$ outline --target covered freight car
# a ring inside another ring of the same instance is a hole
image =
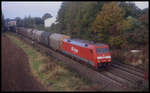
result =
[[[23,27],[18,27],[16,32],[24,36],[26,36],[26,29]]]
[[[35,34],[37,30],[35,29],[33,29],[32,34],[32,40],[36,40],[35,37],[36,35]]]
[[[56,50],[61,50],[61,45],[64,39],[66,38],[70,38],[70,36],[67,36],[62,34],[58,34],[54,33],[55,34],[51,34],[49,37],[49,46]]]
[[[49,32],[45,32],[45,31],[41,34],[41,38],[40,43],[41,43],[47,46],[49,45],[49,36],[53,33]]]
[[[26,28],[24,28],[23,31],[23,35],[26,37],[28,37],[28,33]]]
[[[20,34],[20,32],[21,28],[19,27],[16,28],[16,33]]]
[[[37,30],[35,33],[35,40],[40,43],[41,39],[41,34],[42,36],[43,31],[41,31]]]
[[[31,40],[32,36],[32,33],[33,29],[28,28],[27,30],[26,28],[28,38],[30,38]]]
[[[20,34],[19,33],[20,31],[20,27],[16,27],[16,33]]]

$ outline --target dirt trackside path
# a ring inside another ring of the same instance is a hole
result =
[[[27,56],[22,49],[17,47],[14,43],[11,42],[9,38],[5,36],[6,37],[2,36],[2,91],[42,91],[46,90],[45,91],[47,90],[39,83],[38,82],[31,74],[28,63],[28,58]]]

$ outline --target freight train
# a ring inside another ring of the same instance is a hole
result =
[[[42,44],[53,49],[54,50],[59,51],[70,56],[80,60],[82,60],[82,62],[85,62],[93,66],[94,67],[98,68],[104,65],[110,64],[111,62],[111,55],[109,50],[109,46],[107,44],[95,43],[94,43],[91,41],[77,39],[73,39],[69,36],[67,36],[63,34],[52,33],[50,32],[41,31],[34,29],[25,28],[21,27],[17,27],[16,32],[17,34],[21,34],[21,35],[26,37],[30,39],[35,42]]]

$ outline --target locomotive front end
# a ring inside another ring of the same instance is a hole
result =
[[[97,47],[96,48],[96,53],[97,57],[96,55],[96,60],[98,64],[98,66],[101,66],[109,64],[112,60],[111,55],[109,49],[109,48],[106,44],[105,46]]]

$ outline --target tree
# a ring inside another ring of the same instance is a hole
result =
[[[4,32],[5,30],[5,21],[3,13],[1,17],[2,23],[2,27],[1,31]]]
[[[148,26],[148,20],[149,22],[148,17],[148,12],[147,10],[144,14],[139,17],[139,19],[141,22],[147,26]]]
[[[6,18],[5,20],[5,24],[8,25],[8,22],[12,20],[10,18]]]
[[[92,31],[91,26],[96,17],[97,13],[101,10],[102,6],[103,3],[101,2],[86,2],[81,6],[84,6],[80,9],[79,10],[79,14],[78,14],[76,29],[78,29],[78,35],[80,38],[92,40],[90,39],[93,37],[92,35]]]
[[[130,30],[125,32],[123,35],[125,39],[126,39],[128,43],[127,45],[131,47],[128,48],[133,49],[139,49],[140,47],[141,46],[146,46],[144,45],[148,44],[148,34],[149,36],[148,31],[148,15],[145,11],[145,14],[141,15],[139,18],[135,18],[130,16],[126,19],[130,20],[131,26]],[[137,47],[138,45],[139,47]]]
[[[142,10],[142,14],[148,14],[149,10],[149,8],[145,8]]]
[[[42,19],[39,17],[35,17],[27,16],[29,17],[25,17],[23,20],[23,25],[24,27],[33,28],[40,28],[40,29],[44,27],[44,23]]]
[[[42,16],[42,20],[44,20],[48,18],[51,18],[53,16],[49,13],[46,13]]]
[[[115,25],[123,19],[124,12],[121,10],[122,9],[118,7],[116,3],[112,2],[114,3],[104,4],[102,10],[103,11],[100,11],[96,18],[96,19],[93,24],[93,30],[95,33],[96,34],[97,32],[97,40],[98,40],[102,42],[108,42],[108,36],[110,33],[109,34],[109,30],[113,25],[114,23]]]
[[[27,16],[29,17],[25,17],[23,20],[24,25],[23,23],[24,27],[33,28],[34,26],[34,22],[32,17],[31,16]]]
[[[114,47],[120,48],[124,42],[123,38],[122,37],[123,31],[127,30],[128,29],[131,28],[129,27],[130,25],[129,21],[125,20],[124,17],[125,13],[123,9],[118,6],[117,3],[113,2],[106,4],[103,5],[102,9],[103,10],[99,12],[97,16],[95,21],[94,21],[92,26],[93,30],[93,32],[94,32],[96,36],[92,39],[95,40],[98,42],[108,43],[109,44]],[[127,29],[124,29],[126,27]]]
[[[5,21],[3,13],[1,17],[2,23],[2,28],[5,24]]]
[[[95,19],[97,14],[101,9],[103,2],[63,2],[60,9],[58,13],[57,20],[57,22],[59,22],[60,29],[61,27],[60,33],[62,32],[66,34],[73,36],[71,37],[86,39],[91,39],[92,35],[91,37],[92,28],[91,30],[91,25]]]
[[[19,17],[17,17],[15,18],[16,22],[16,26],[19,27],[23,27],[23,20]]]
[[[36,25],[44,24],[43,20],[39,17],[34,17],[33,19]]]
[[[124,17],[132,16],[133,17],[137,18],[142,14],[142,10],[135,5],[135,3],[129,2],[120,2],[118,5],[126,11],[124,12],[126,12]]]

